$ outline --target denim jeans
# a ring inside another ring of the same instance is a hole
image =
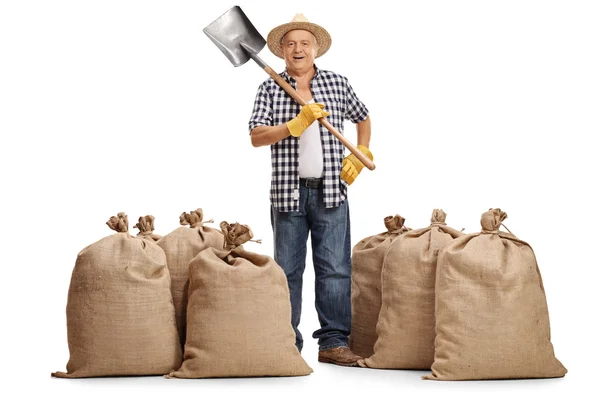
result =
[[[338,207],[326,208],[323,203],[322,188],[309,188],[300,186],[300,204],[298,212],[278,212],[271,205],[271,219],[274,235],[275,260],[283,269],[287,277],[292,311],[292,325],[296,334],[296,345],[300,351],[303,346],[303,338],[298,328],[300,322],[302,303],[302,278],[306,263],[308,233],[311,234],[313,261],[315,272],[315,304],[321,328],[313,332],[313,338],[318,339],[319,350],[324,350],[341,346],[347,346],[351,323],[351,249],[349,209],[347,200]]]

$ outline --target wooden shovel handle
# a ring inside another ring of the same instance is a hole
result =
[[[375,170],[375,164],[362,152],[356,147],[346,138],[332,125],[324,117],[317,120],[323,125],[323,126],[339,140],[340,140],[345,147],[353,154],[370,170]],[[281,87],[298,103],[303,106],[308,104],[291,85],[271,68],[267,65],[264,69],[277,83]]]

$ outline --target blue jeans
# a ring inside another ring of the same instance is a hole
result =
[[[301,352],[303,345],[303,339],[298,327],[300,322],[302,301],[302,277],[305,267],[308,234],[311,233],[312,252],[315,271],[315,304],[321,328],[313,332],[313,338],[318,339],[319,351],[347,345],[351,324],[351,249],[349,209],[347,200],[338,207],[325,208],[323,201],[322,188],[309,188],[300,186],[300,204],[298,212],[278,212],[271,205],[271,219],[274,235],[275,260],[283,269],[287,277],[292,311],[292,325],[296,334],[296,345]]]

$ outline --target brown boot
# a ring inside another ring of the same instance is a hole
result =
[[[325,363],[331,363],[342,366],[358,366],[358,361],[362,359],[362,357],[356,355],[346,346],[340,346],[342,347],[331,348],[333,349],[323,350],[319,351],[318,357],[318,361]]]

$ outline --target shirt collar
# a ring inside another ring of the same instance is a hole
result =
[[[286,80],[290,81],[295,82],[296,79],[289,75],[286,68],[282,74],[282,75]],[[314,64],[315,72],[315,76],[314,74],[313,79],[317,78],[318,77],[320,73],[320,69],[318,68],[316,64]]]

